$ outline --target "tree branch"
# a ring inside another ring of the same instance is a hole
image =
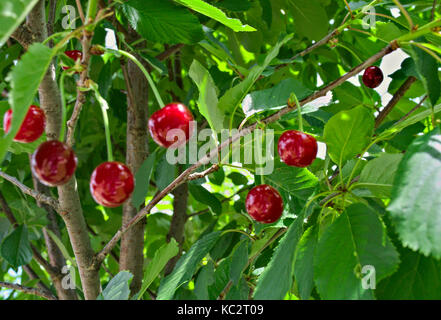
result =
[[[375,128],[378,128],[385,119],[386,118],[401,99],[410,88],[415,81],[417,80],[415,77],[411,76],[406,79],[406,80],[403,84],[397,91],[387,105],[379,114],[376,119],[375,124]]]
[[[52,207],[56,212],[61,213],[61,209],[59,204],[57,200],[51,197],[47,196],[32,189],[23,184],[14,177],[10,176],[2,171],[0,169],[0,177],[1,177],[10,182],[19,188],[23,193],[28,195],[36,199],[38,202],[46,204]]]
[[[49,300],[57,300],[57,298],[52,295],[47,294],[47,293],[42,290],[36,288],[32,288],[16,284],[4,282],[0,282],[0,287],[1,287],[14,290],[23,292],[27,294],[33,295],[45,298]]]
[[[219,152],[241,138],[253,132],[257,128],[258,124],[257,122],[241,130],[233,136],[219,145],[217,149],[212,151],[186,170],[180,175],[168,186],[160,192],[150,201],[148,205],[144,208],[129,222],[121,227],[108,243],[97,255],[94,262],[96,266],[100,264],[119,240],[123,234],[137,223],[150,212],[152,208],[158,204],[161,200],[178,186],[187,181],[189,176],[198,168],[209,163],[213,158],[218,157]],[[394,51],[399,47],[397,41],[393,41],[376,54],[371,57],[361,64],[351,70],[343,76],[299,102],[301,107],[325,95],[330,91],[336,88],[350,78],[359,73],[367,67],[373,64],[378,60]],[[258,122],[262,124],[268,124],[277,121],[283,116],[293,110],[291,107],[287,106],[270,116]]]

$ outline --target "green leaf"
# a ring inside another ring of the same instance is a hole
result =
[[[367,188],[375,197],[384,198],[389,198],[392,190],[393,183],[399,164],[403,157],[403,154],[388,154],[384,153],[379,157],[368,162],[362,171],[358,183],[356,184],[357,188]]]
[[[28,230],[26,226],[22,225],[15,229],[12,233],[5,237],[1,245],[1,255],[12,267],[16,268],[20,266],[28,264],[32,259],[32,255],[33,255],[28,237]]]
[[[148,40],[161,43],[174,44],[180,43],[193,44],[202,40],[204,36],[201,25],[196,16],[192,14],[185,8],[180,7],[174,4],[170,1],[158,0],[130,0],[121,6],[123,12],[132,27],[143,37]]]
[[[236,171],[232,171],[227,177],[231,180],[232,180],[233,184],[238,186],[243,185],[247,185],[248,183],[249,182],[247,177]]]
[[[147,158],[138,170],[135,175],[135,188],[132,195],[132,203],[135,208],[139,208],[145,201],[149,188],[151,175],[152,173],[156,158],[156,154],[155,152],[151,154]]]
[[[318,227],[312,227],[306,230],[299,242],[297,249],[295,261],[294,270],[295,278],[297,283],[299,294],[301,299],[306,300],[310,298],[312,290],[314,286],[313,279],[313,265],[315,249],[317,244],[318,238]]]
[[[172,273],[162,280],[158,292],[157,300],[168,300],[172,299],[177,289],[191,279],[196,270],[198,265],[211,249],[219,238],[221,233],[218,231],[206,235],[197,241],[190,249],[190,250],[179,259]]]
[[[210,126],[214,131],[219,132],[225,128],[224,119],[225,121],[225,116],[223,112],[218,108],[218,104],[217,89],[211,76],[207,69],[203,66],[196,60],[194,60],[191,66],[189,71],[189,75],[198,87],[199,91],[198,107],[200,112],[207,120]]]
[[[256,29],[248,25],[243,25],[241,21],[237,19],[227,17],[224,12],[217,8],[201,0],[173,0],[176,2],[204,15],[209,17],[212,19],[217,21],[230,28],[236,32],[247,32],[256,31]]]
[[[248,243],[250,242],[246,239],[241,241],[237,244],[233,250],[231,263],[229,277],[233,282],[234,285],[238,284],[241,276],[244,269],[247,265],[248,261]]]
[[[206,265],[202,267],[199,273],[195,282],[195,285],[194,292],[196,296],[199,300],[209,300],[210,298],[208,290],[209,286],[211,286],[214,282],[214,275],[215,269],[214,264],[211,260],[209,261],[208,261]]]
[[[398,169],[392,192],[391,200],[388,209],[395,224],[397,233],[405,246],[419,251],[425,255],[431,254],[437,258],[441,258],[441,199],[439,195],[441,191],[441,186],[439,182],[441,178],[441,138],[440,129],[438,128],[430,133],[418,138],[410,145],[401,162]]]
[[[416,65],[418,74],[419,74],[426,89],[430,100],[433,107],[435,105],[440,97],[441,93],[441,84],[438,73],[438,64],[435,58],[423,50],[417,47],[413,46],[410,51]]]
[[[211,193],[203,187],[198,185],[192,184],[188,184],[189,191],[192,196],[199,202],[207,205],[214,214],[220,215],[222,212],[222,205],[220,201]]]
[[[102,291],[102,296],[104,300],[128,300],[130,295],[129,281],[134,277],[130,272],[126,271],[121,271],[107,284],[106,288]]]
[[[38,0],[2,0],[0,3],[0,46],[1,48],[10,36],[15,30],[24,20],[28,14],[32,9],[38,2]]]
[[[142,298],[145,292],[151,284],[164,268],[170,259],[174,257],[178,254],[179,250],[178,244],[174,238],[171,238],[170,242],[165,244],[158,249],[155,253],[154,257],[148,264],[146,269],[144,273],[145,274],[140,292],[138,294],[138,299]]]
[[[377,283],[381,280],[395,271],[399,262],[398,254],[387,235],[385,228],[375,212],[371,208],[360,203],[350,205],[338,218],[334,223],[328,226],[319,240],[314,258],[314,279],[320,296],[324,299],[373,299],[373,290],[363,288],[362,283],[363,274],[361,273],[363,266],[373,266],[375,270]]]
[[[374,128],[374,117],[369,109],[360,106],[350,110],[340,112],[334,116],[326,123],[324,131],[324,140],[326,143],[330,157],[333,161],[341,167],[345,162],[363,151],[367,146],[370,143]]]
[[[295,253],[297,245],[302,233],[303,227],[303,219],[300,215],[291,225],[275,250],[273,255],[269,263],[265,268],[262,274],[259,276],[256,288],[254,294],[254,299],[259,300],[282,300],[291,287],[293,280],[293,269]]]
[[[167,161],[166,154],[164,154],[157,166],[155,172],[155,179],[158,189],[161,190],[165,189],[175,178],[176,172],[176,166],[172,165]]]
[[[30,46],[28,50],[21,58],[8,76],[8,79],[12,88],[9,95],[9,102],[13,111],[13,116],[10,131],[0,141],[0,161],[3,160],[12,141],[19,129],[23,121],[29,107],[32,103],[38,88],[50,64],[53,55],[53,51],[40,43],[36,43]]]
[[[387,278],[380,282],[375,292],[377,298],[383,300],[398,300],[441,299],[441,262],[430,257],[425,257],[408,249],[401,248],[400,255],[401,262],[399,268],[391,277]]]
[[[314,189],[317,185],[318,181],[317,177],[308,170],[309,169],[303,168],[291,167],[279,161],[275,165],[273,173],[269,175],[265,176],[265,182],[271,185],[280,191],[284,191],[300,199],[306,199],[312,193]]]
[[[312,94],[311,90],[307,88],[300,82],[292,78],[283,80],[272,88],[253,92],[247,95],[242,102],[243,111],[248,118],[253,114],[268,110],[275,110],[280,109],[286,106],[291,93],[295,93],[299,101]]]
[[[257,65],[252,68],[249,74],[242,82],[228,90],[224,95],[220,98],[218,106],[221,110],[226,111],[233,111],[240,104],[251,89],[254,84],[259,78],[263,72],[275,57],[276,58],[279,53],[280,48],[290,40],[292,39],[292,35],[286,36],[273,47],[268,54],[262,63]]]
[[[317,41],[323,38],[327,34],[328,30],[328,23],[323,22],[329,20],[327,16],[326,12],[324,8],[319,1],[315,0],[287,0],[288,3],[291,7],[291,12],[293,16],[294,20],[294,26],[297,33],[308,38],[308,39]]]

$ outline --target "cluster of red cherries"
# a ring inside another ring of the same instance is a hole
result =
[[[65,184],[72,178],[77,166],[77,158],[71,147],[59,140],[51,140],[42,143],[31,156],[31,168],[33,173],[43,184],[53,187]],[[125,164],[115,161],[109,161],[101,164],[93,171],[90,182],[90,191],[95,201],[102,206],[113,208],[122,205],[132,194],[135,184],[134,177],[131,171]],[[190,127],[193,117],[189,109],[181,103],[171,103],[152,114],[148,121],[148,129],[153,140],[159,145],[165,148],[176,147],[187,142],[192,134]],[[287,165],[301,168],[309,166],[316,158],[318,147],[316,139],[311,135],[295,130],[288,130],[281,135],[278,142],[278,152],[281,160]],[[269,185],[263,184],[257,186],[250,190],[246,198],[246,209],[249,215],[255,220],[262,223],[273,223],[281,217],[283,210],[283,201],[278,191]],[[44,131],[46,119],[43,110],[37,106],[31,105],[19,130],[13,141],[24,143],[31,143],[40,138]],[[369,67],[362,78],[366,86],[373,88],[379,85],[383,79],[382,71],[377,67]],[[175,128],[186,133],[186,141],[181,141],[167,139],[167,133]],[[3,125],[6,134],[10,131],[12,116],[11,108],[4,114]],[[74,60],[81,59],[82,55],[79,50],[65,51],[67,56]],[[66,70],[70,67],[62,67]]]

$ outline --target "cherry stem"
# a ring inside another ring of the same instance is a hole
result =
[[[107,111],[109,108],[107,101],[100,95],[99,91],[97,86],[92,86],[92,90],[93,89],[98,102],[100,105],[102,111],[105,130],[106,142],[108,158],[108,161],[113,161],[113,156],[110,131],[108,116]]]
[[[65,97],[64,80],[66,75],[66,71],[63,71],[60,78],[60,83],[59,85],[61,97],[62,107],[62,120],[59,138],[60,142],[64,142],[64,138],[66,130],[66,102]]]
[[[139,60],[131,54],[125,51],[121,50],[116,50],[118,53],[126,57],[131,60],[138,66],[145,76],[151,88],[160,107],[162,109],[165,105],[154,82],[148,72]],[[111,50],[109,51],[113,51],[115,50]]]

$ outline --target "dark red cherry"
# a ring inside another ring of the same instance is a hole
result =
[[[14,141],[25,143],[30,143],[35,141],[40,138],[44,131],[45,127],[45,115],[42,109],[34,105],[31,105],[28,110],[26,114],[25,118],[21,125],[19,130],[14,139]],[[3,120],[3,128],[7,134],[10,130],[12,119],[12,109],[9,109],[5,114]]]
[[[134,189],[134,178],[130,169],[122,163],[113,161],[115,162],[105,162],[99,165],[92,173],[90,184],[90,190],[93,197],[96,202],[106,207],[111,207],[109,208],[117,207],[124,203],[130,196]]]
[[[299,131],[294,130],[290,130],[283,133],[280,137],[278,143],[278,152],[281,159],[284,163],[290,166],[301,167],[305,167],[310,165],[315,159],[317,155],[318,147],[316,139],[310,135]]]
[[[283,212],[283,201],[280,195],[277,190],[272,187],[268,185],[263,184],[255,187],[249,191],[246,200],[246,209],[249,215],[255,220],[261,223],[272,223],[278,220],[281,216]]]
[[[71,50],[69,51],[65,51],[64,53],[70,58],[75,61],[83,59],[82,58],[82,52],[78,50]],[[65,66],[64,66],[62,67],[64,70],[68,70],[70,68]]]
[[[382,82],[384,78],[383,73],[379,67],[375,66],[371,66],[366,69],[364,73],[362,78],[363,82],[367,87],[372,88],[377,88]]]
[[[171,141],[167,141],[167,133],[173,129],[180,129],[185,135],[185,140],[180,141],[173,147],[177,147],[187,142],[191,136],[192,132],[191,123],[189,122],[193,121],[193,116],[187,107],[181,103],[170,103],[153,114],[148,121],[148,128],[153,139],[157,144],[167,148],[174,144],[178,141],[178,137],[171,137]]]
[[[73,150],[65,144],[57,140],[53,140],[42,143],[35,151],[32,156],[31,163],[31,167],[34,174],[43,184],[50,186],[59,186],[68,182],[75,172],[77,165],[77,158]]]

